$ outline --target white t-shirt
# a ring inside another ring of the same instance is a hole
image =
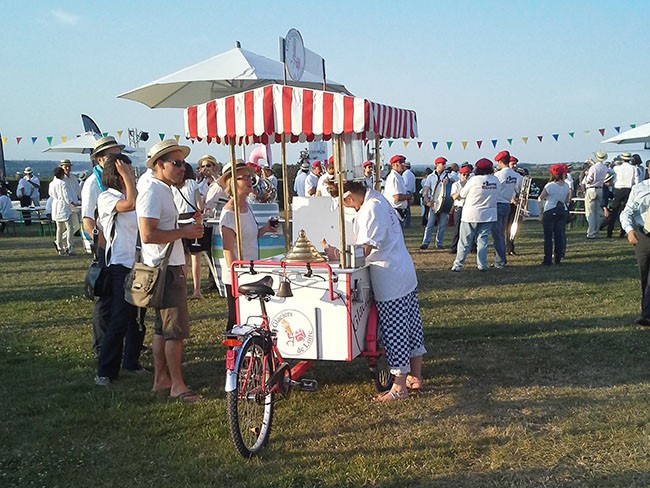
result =
[[[462,185],[460,180],[453,183],[452,182],[451,190],[451,194],[454,195],[460,192],[464,185]],[[463,198],[460,197],[454,200],[454,207],[463,207],[464,202]]]
[[[545,185],[544,190],[546,190],[547,196],[544,202],[544,206],[543,208],[544,212],[554,209],[556,207],[558,202],[562,202],[566,210],[566,198],[570,191],[569,187],[566,183],[562,184],[555,182],[549,182]]]
[[[415,194],[416,188],[416,178],[414,173],[409,169],[407,169],[401,174],[406,190],[412,194]]]
[[[73,204],[75,205],[79,205],[81,201],[81,188],[78,179],[74,175],[70,174],[69,176],[64,176],[64,181]]]
[[[494,176],[500,181],[500,190],[498,199],[498,203],[505,203],[510,204],[515,195],[520,191],[523,177],[518,173],[509,167],[504,167],[495,173]]]
[[[367,244],[375,247],[366,258],[366,262],[369,266],[370,275],[374,296],[379,301],[387,301],[403,297],[415,290],[417,286],[417,279],[414,265],[405,245],[400,222],[396,213],[390,203],[384,196],[375,190],[367,190],[362,204],[355,219],[355,244]]]
[[[500,188],[500,181],[493,175],[475,175],[467,181],[460,193],[460,197],[465,199],[461,222],[476,223],[493,222],[497,220],[497,201]]]
[[[12,220],[18,218],[18,212],[14,210],[12,202],[8,195],[0,195],[0,216],[4,219]]]
[[[402,209],[406,209],[409,203],[405,200],[401,200],[397,202],[394,201],[394,196],[398,194],[406,194],[407,192],[404,182],[401,175],[392,169],[391,172],[387,175],[383,191],[383,195],[392,207]]]
[[[136,184],[136,188],[138,193],[142,193],[149,185],[151,181],[154,177],[153,170],[148,168],[138,179]]]
[[[197,182],[193,179],[189,179],[184,182],[183,188],[171,187],[174,197],[174,201],[179,214],[186,213],[194,213],[198,208],[196,198]]]
[[[243,256],[242,260],[258,260],[258,226],[250,207],[247,212],[240,213],[240,225],[242,236],[242,250]],[[234,211],[224,208],[221,212],[219,225],[222,236],[224,227],[236,231]],[[231,273],[223,257],[220,262],[222,273],[222,279],[225,284],[231,285]],[[234,260],[238,260],[238,250],[235,240],[234,253]]]
[[[317,187],[317,195],[320,191],[320,196],[330,196],[329,188],[326,182],[333,180],[333,176],[326,172],[319,177]]]
[[[106,261],[108,265],[122,265],[128,268],[132,268],[135,261],[135,253],[137,240],[138,226],[136,212],[134,211],[116,213],[115,208],[118,202],[125,197],[122,193],[114,189],[110,188],[100,194],[97,201],[98,217],[102,227],[105,231],[105,237],[107,242],[104,256],[108,259],[109,249],[111,249],[110,261]],[[114,224],[115,226],[115,232],[111,241],[111,235]]]
[[[54,177],[49,186],[49,195],[53,198],[52,207],[52,220],[56,222],[65,222],[70,218],[71,212],[70,204],[73,203],[64,180]]]
[[[159,220],[157,228],[161,230],[172,230],[178,228],[177,222],[178,212],[175,205],[171,188],[164,182],[156,178],[152,178],[149,185],[144,188],[138,195],[136,202],[136,211],[138,218],[149,218]],[[142,262],[149,266],[157,266],[165,256],[168,244],[149,244],[142,242]],[[184,250],[181,239],[168,243],[173,247],[168,264],[174,266],[180,266],[185,264]]]
[[[95,220],[95,213],[97,206],[97,199],[102,190],[100,188],[95,175],[92,171],[86,180],[82,188],[82,193],[81,197],[82,201],[81,214],[81,218],[89,218]]]
[[[311,172],[306,176],[305,181],[305,195],[306,197],[315,196],[315,192],[313,195],[310,195],[310,191],[313,189],[317,189],[319,177],[317,176],[312,172]]]
[[[305,180],[307,176],[306,172],[302,170],[299,170],[294,182],[294,190],[298,197],[305,197]]]

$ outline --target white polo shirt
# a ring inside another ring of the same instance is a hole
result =
[[[392,169],[391,172],[387,175],[383,191],[383,195],[392,207],[401,209],[405,209],[409,206],[407,200],[403,200],[396,202],[394,200],[394,196],[398,194],[407,194],[407,192],[402,176]]]
[[[319,177],[312,172],[311,172],[306,176],[305,181],[305,195],[306,197],[315,196],[315,193],[312,195],[309,194],[312,189],[316,190],[317,189]]]
[[[494,176],[500,181],[500,190],[498,199],[498,203],[510,204],[515,195],[520,192],[523,177],[518,173],[509,167],[504,167],[495,173]]]
[[[473,223],[493,222],[497,220],[497,202],[500,189],[500,181],[493,175],[475,175],[467,181],[460,193],[460,197],[466,199],[463,205],[462,222]]]
[[[139,193],[136,202],[136,211],[138,218],[149,218],[158,220],[158,230],[172,230],[178,228],[177,222],[178,212],[175,205],[171,188],[164,182],[154,177],[147,186],[142,189],[142,193]],[[157,266],[162,260],[167,250],[167,244],[147,244],[142,242],[142,262],[149,266]],[[168,264],[174,266],[181,266],[185,264],[184,252],[181,239],[168,244],[173,246]]]
[[[121,265],[132,269],[135,259],[135,255],[138,227],[136,212],[134,211],[116,213],[115,208],[117,204],[121,199],[125,199],[125,195],[117,190],[110,188],[100,194],[97,200],[98,215],[98,219],[103,229],[105,229],[105,237],[107,242],[105,252],[105,257],[108,258],[109,248],[111,251],[110,261],[106,261],[108,265]],[[114,224],[115,226],[115,232],[111,241],[111,235]]]

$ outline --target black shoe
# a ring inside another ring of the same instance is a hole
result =
[[[641,316],[636,319],[635,318],[635,323],[643,327],[650,327],[650,319],[642,316]]]
[[[421,250],[426,250],[428,249],[428,245],[426,244],[421,244],[420,249]]]
[[[551,266],[552,264],[551,262],[543,261],[540,264],[540,265],[545,266]]]

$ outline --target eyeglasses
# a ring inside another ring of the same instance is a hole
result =
[[[165,162],[171,163],[174,167],[178,168],[185,167],[183,166],[187,163],[183,160],[162,160]]]

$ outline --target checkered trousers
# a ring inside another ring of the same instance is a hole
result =
[[[410,358],[425,354],[426,350],[423,344],[423,332],[416,289],[407,295],[393,300],[376,302],[379,317],[380,329],[386,351],[390,371],[393,375],[409,373],[410,369]]]

